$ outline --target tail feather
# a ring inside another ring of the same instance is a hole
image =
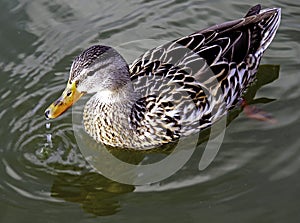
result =
[[[259,4],[257,5],[256,5],[249,9],[248,13],[245,15],[245,18],[248,17],[259,14],[259,13],[261,9],[261,5]]]
[[[256,53],[256,56],[260,56],[266,49],[270,44],[274,38],[280,23],[281,17],[281,9],[279,8],[276,8],[272,9],[267,9],[260,11],[259,15],[260,14],[263,14],[267,13],[267,14],[271,13],[271,16],[268,17],[262,20],[258,24],[261,34],[261,39],[259,48]]]

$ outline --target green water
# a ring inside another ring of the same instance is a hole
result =
[[[261,98],[276,99],[257,105],[262,109],[272,114],[277,121],[273,124],[252,120],[241,114],[233,120],[227,129],[220,150],[211,164],[203,172],[197,169],[204,145],[199,146],[187,164],[169,179],[149,185],[137,186],[125,185],[108,179],[94,171],[78,148],[72,127],[72,114],[68,112],[54,122],[48,123],[44,118],[43,112],[49,104],[59,96],[65,85],[72,60],[82,49],[94,44],[102,44],[116,46],[132,41],[147,39],[159,40],[172,40],[217,23],[242,17],[253,3],[252,1],[108,1],[92,0],[88,1],[70,0],[55,1],[37,0],[1,0],[0,5],[0,137],[0,222],[170,222],[299,222],[300,189],[300,141],[298,135],[300,120],[300,87],[299,69],[300,47],[300,4],[295,1],[262,1],[263,7],[282,7],[282,22],[276,37],[263,58],[262,64],[280,64],[279,78],[263,87],[256,93],[256,97]],[[128,156],[136,156],[138,160],[144,158],[130,154],[124,154]]]

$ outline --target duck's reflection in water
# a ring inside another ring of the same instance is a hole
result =
[[[51,196],[70,202],[78,203],[82,205],[83,210],[89,213],[99,216],[103,216],[112,215],[119,211],[121,206],[120,201],[122,195],[134,191],[134,186],[130,185],[122,184],[112,181],[97,173],[90,172],[79,176],[66,173],[60,173],[56,178],[53,184],[51,191]]]

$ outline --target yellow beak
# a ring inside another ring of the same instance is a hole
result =
[[[76,88],[76,84],[74,81],[71,85],[69,82],[66,88],[63,92],[61,96],[53,103],[46,109],[45,114],[46,118],[49,119],[53,119],[58,117],[63,113],[77,101],[83,94],[83,93],[78,92]]]

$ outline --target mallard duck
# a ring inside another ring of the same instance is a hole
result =
[[[52,119],[58,117],[77,101],[83,94],[93,94],[84,107],[83,122],[86,132],[95,140],[109,146],[142,150],[153,148],[175,141],[182,137],[198,132],[208,127],[225,115],[232,109],[240,105],[244,93],[254,80],[262,55],[273,39],[280,23],[281,12],[279,8],[266,9],[262,10],[260,5],[256,5],[249,10],[245,17],[213,26],[194,33],[148,51],[129,66],[123,57],[112,47],[100,45],[95,45],[85,50],[75,58],[71,66],[69,79],[67,85],[60,98],[53,103],[45,112],[46,119]]]

